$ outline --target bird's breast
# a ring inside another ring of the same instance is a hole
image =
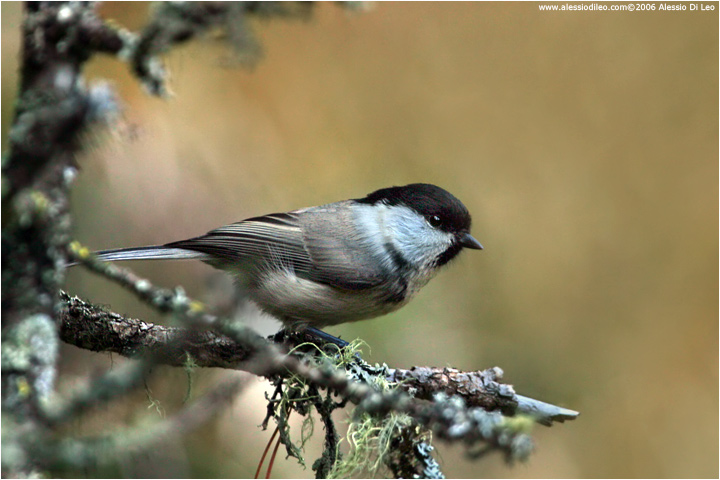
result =
[[[248,293],[251,299],[263,310],[287,324],[304,324],[316,327],[321,327],[372,318],[389,313],[403,306],[410,298],[412,292],[406,286],[382,284],[361,290],[347,290],[299,277],[293,271],[281,270],[265,274]]]

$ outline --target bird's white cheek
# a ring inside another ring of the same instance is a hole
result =
[[[412,222],[406,222],[399,223],[396,227],[397,232],[394,236],[395,245],[405,258],[412,262],[418,268],[423,268],[434,263],[436,258],[444,252],[452,243],[452,235],[438,230],[427,224],[424,219],[420,218]]]

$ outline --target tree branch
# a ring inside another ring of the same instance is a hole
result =
[[[144,424],[107,434],[81,438],[67,438],[57,443],[50,438],[26,438],[25,442],[28,448],[36,453],[36,460],[41,467],[54,471],[60,471],[95,468],[99,465],[106,464],[126,456],[132,455],[152,444],[168,438],[174,438],[187,433],[205,423],[231,402],[241,390],[243,383],[240,378],[232,378],[222,382],[206,394],[168,419],[150,425]]]
[[[68,295],[63,292],[61,298],[63,305],[59,315],[61,340],[87,350],[113,352],[131,358],[150,358],[156,363],[183,367],[189,355],[197,366],[245,370],[270,376],[276,372],[258,372],[255,362],[249,362],[252,358],[252,351],[230,337],[207,330],[168,327],[126,317]],[[364,374],[375,375],[382,374],[388,382],[399,383],[401,389],[411,393],[418,399],[432,400],[436,394],[441,392],[449,396],[457,395],[463,399],[468,407],[480,407],[487,411],[500,410],[505,416],[520,413],[533,415],[541,423],[549,425],[554,421],[572,420],[578,416],[576,412],[515,394],[511,385],[498,383],[504,373],[497,367],[483,371],[465,372],[450,368],[420,367],[380,370],[366,364],[358,366]],[[301,337],[292,347],[303,341]]]
[[[537,422],[550,427],[553,422],[563,422],[567,420],[573,420],[579,416],[579,412],[568,409],[516,394],[511,385],[498,383],[504,373],[501,368],[495,367],[481,371],[465,372],[453,368],[421,367],[413,367],[409,370],[397,369],[390,369],[387,380],[401,382],[403,389],[414,392],[415,397],[430,400],[438,392],[462,397],[470,407],[480,407],[488,411],[498,410],[507,415],[513,415],[519,413],[532,416]]]
[[[189,355],[196,366],[239,369],[239,365],[250,360],[252,353],[242,345],[227,337],[208,330],[203,330],[163,326],[123,316],[83,301],[77,297],[71,297],[62,291],[60,298],[63,303],[59,313],[60,329],[60,338],[65,342],[83,349],[116,353],[131,358],[149,358],[155,363],[179,367],[185,366]]]

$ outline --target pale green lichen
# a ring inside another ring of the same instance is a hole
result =
[[[322,402],[322,398],[316,388],[309,385],[304,378],[294,375],[289,375],[278,384],[278,398],[271,399],[272,405],[272,416],[277,424],[281,441],[285,445],[288,456],[295,457],[302,466],[307,467],[303,454],[304,446],[311,437],[314,431],[314,422],[312,414],[315,402]],[[354,360],[364,342],[357,340],[343,348],[338,348],[331,352],[327,352],[313,343],[302,343],[293,348],[290,353],[309,349],[315,351],[315,357],[305,357],[319,365],[323,364],[333,366],[339,369],[344,367]],[[304,417],[301,429],[299,441],[293,442],[290,435],[290,429],[288,421],[290,414],[294,410]]]
[[[76,241],[72,241],[68,246],[70,250],[77,258],[82,260],[88,258],[92,252],[87,247],[83,246],[80,242]]]
[[[408,414],[392,412],[385,415],[370,414],[365,408],[361,411],[353,409],[348,412],[349,429],[345,438],[340,438],[335,451],[326,451],[330,448],[327,443],[322,457],[328,456],[329,461],[334,462],[327,478],[346,478],[356,476],[370,477],[377,476],[394,459],[403,453],[396,451],[401,438],[408,439],[414,444],[431,442],[431,432],[427,429],[416,425]],[[314,431],[312,409],[324,402],[326,406],[328,399],[303,379],[294,374],[276,383],[277,389],[272,401],[272,416],[277,423],[282,443],[286,446],[288,455],[296,458],[302,466],[306,465],[303,456],[304,446]],[[320,367],[327,366],[345,370],[357,361],[357,356],[364,342],[357,340],[343,348],[334,348],[330,353],[311,343],[304,343],[295,347],[292,352],[312,350],[316,356],[307,359]],[[377,396],[397,389],[399,384],[389,382],[385,375],[379,374],[363,375],[363,380],[371,383],[377,390]],[[304,416],[299,441],[294,442],[290,439],[289,416],[292,409]],[[349,451],[341,457],[339,450],[342,442],[347,442]],[[354,378],[358,375],[349,371],[347,375]],[[341,405],[330,405],[331,410]]]
[[[349,478],[354,476],[371,477],[375,476],[385,464],[388,457],[392,450],[394,439],[401,434],[402,429],[410,427],[413,423],[411,417],[406,414],[391,413],[383,418],[364,413],[358,418],[351,422],[345,439],[349,445],[350,449],[341,462],[337,462],[330,473],[329,478]],[[430,432],[421,432],[422,441],[430,442]]]

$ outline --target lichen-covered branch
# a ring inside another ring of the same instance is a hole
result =
[[[71,297],[63,292],[60,297],[63,303],[59,313],[60,327],[60,338],[65,342],[87,350],[116,353],[131,358],[147,358],[158,364],[182,367],[190,357],[196,366],[237,369],[239,365],[250,360],[251,352],[233,340],[212,331],[177,327],[169,327],[122,316],[103,308],[85,302],[77,297]]]
[[[507,415],[522,414],[531,416],[539,423],[549,426],[554,422],[562,422],[575,419],[579,414],[575,411],[516,394],[511,385],[498,383],[503,374],[502,368],[496,367],[480,371],[466,372],[451,368],[423,367],[413,367],[409,370],[399,369],[390,369],[387,377],[389,381],[400,382],[403,389],[414,393],[415,398],[431,399],[438,392],[459,396],[471,407],[480,407],[489,411],[498,410]]]
[[[109,371],[99,376],[91,377],[84,385],[77,387],[70,393],[61,398],[52,397],[41,405],[39,411],[41,421],[47,426],[54,427],[59,424],[71,421],[93,408],[103,405],[112,400],[143,384],[148,375],[153,364],[146,360],[142,359],[136,362],[131,362]]]
[[[189,355],[197,366],[247,370],[258,374],[256,363],[248,363],[252,356],[249,349],[227,336],[206,330],[164,326],[122,316],[64,293],[60,295],[64,303],[60,313],[61,337],[64,342],[89,350],[111,352],[134,358],[152,358],[154,362],[174,366],[183,366]],[[353,365],[356,378],[371,383],[374,376],[382,375],[389,383],[398,383],[401,389],[412,393],[416,399],[432,400],[436,393],[460,396],[469,407],[480,407],[488,411],[498,410],[507,416],[521,413],[535,416],[541,423],[548,424],[552,421],[560,421],[576,418],[577,412],[516,395],[511,385],[498,383],[502,376],[502,370],[497,367],[481,371],[465,372],[450,368],[416,367],[409,369],[385,369],[372,367],[364,363]],[[294,346],[304,341],[304,337],[296,337]]]
[[[515,393],[510,385],[496,383],[502,376],[502,370],[497,367],[483,371],[465,372],[450,368],[420,367],[413,367],[409,370],[401,369],[389,369],[388,374],[388,379],[393,382],[402,383],[403,389],[413,391],[415,397],[430,400],[435,393],[442,392],[450,396],[455,395],[462,397],[469,407],[480,407],[488,411],[499,410],[506,414],[514,414],[517,408],[517,402],[514,398]]]
[[[69,184],[75,175],[74,159],[83,133],[95,122],[114,109],[115,103],[107,86],[86,87],[81,77],[82,67],[94,51],[114,51],[117,47],[114,35],[95,14],[94,4],[79,2],[40,2],[27,4],[22,29],[23,44],[20,88],[8,140],[9,147],[2,160],[2,191],[3,213],[2,236],[2,381],[3,441],[2,476],[37,476],[35,457],[21,447],[24,438],[45,433],[45,427],[39,413],[54,393],[58,350],[58,335],[54,318],[59,288],[63,280],[64,248],[69,240],[70,219],[68,203]],[[15,426],[5,429],[6,422]]]
[[[165,2],[158,4],[154,10],[152,18],[139,37],[129,56],[129,60],[135,73],[151,94],[163,96],[167,94],[167,75],[158,57],[174,46],[186,42],[215,28],[224,33],[233,49],[238,62],[252,67],[261,56],[262,50],[248,23],[248,18],[252,16],[267,17],[274,16],[307,18],[314,4],[307,2],[270,2]]]
[[[39,467],[52,471],[75,471],[93,468],[116,461],[120,458],[135,454],[139,451],[164,439],[173,438],[186,434],[205,423],[224,408],[228,406],[241,390],[243,383],[241,379],[235,377],[222,382],[200,398],[171,417],[151,425],[143,424],[136,427],[122,428],[107,434],[80,438],[65,438],[59,441],[46,437],[29,436],[23,439],[24,446],[33,452]]]
[[[102,85],[86,88],[81,78],[82,66],[95,52],[118,53],[124,44],[121,32],[109,27],[97,16],[92,3],[70,2],[38,2],[27,4],[23,26],[23,43],[20,92],[9,137],[9,149],[3,160],[3,200],[11,200],[15,194],[36,183],[35,187],[46,192],[49,187],[63,186],[66,178],[61,169],[73,164],[73,156],[80,146],[81,135],[89,124],[116,108],[110,89]],[[55,194],[51,200],[59,200]]]

